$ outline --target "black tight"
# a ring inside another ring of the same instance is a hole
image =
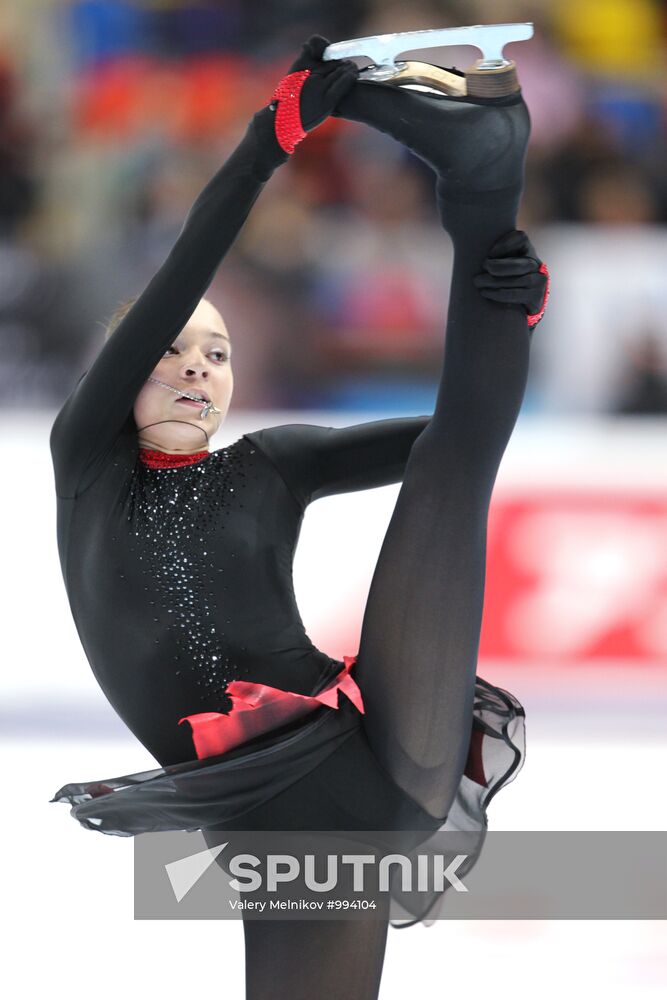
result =
[[[500,307],[481,298],[472,281],[493,242],[514,227],[515,193],[499,193],[484,204],[452,205],[440,200],[440,210],[454,241],[455,259],[443,374],[434,415],[411,449],[401,488],[373,578],[362,628],[357,675],[366,706],[365,729],[372,748],[396,782],[434,816],[445,818],[461,778],[468,749],[484,589],[487,514],[494,480],[522,402],[528,367],[529,336],[525,313],[521,307]]]
[[[373,751],[398,784],[433,816],[446,817],[462,775],[468,750],[484,589],[487,512],[496,474],[522,402],[528,368],[529,334],[524,307],[499,305],[483,299],[472,282],[494,242],[515,228],[528,126],[524,104],[471,109],[469,105],[436,101],[424,110],[423,127],[431,145],[435,129],[443,151],[437,188],[439,215],[454,244],[455,258],[446,334],[445,360],[434,415],[412,448],[402,485],[374,573],[364,618],[356,674],[366,704],[365,731]],[[313,997],[375,1000],[378,994],[387,922],[290,922],[260,921],[245,923],[248,999]],[[380,89],[378,118],[367,104],[361,110],[346,98],[341,116],[366,121],[402,139],[401,126],[411,129],[410,146],[420,148],[414,133],[416,115],[399,115],[391,104],[405,101]]]
[[[520,96],[480,106],[461,101],[426,97],[384,85],[358,85],[339,107],[341,117],[366,122],[398,139],[436,169],[438,212],[454,246],[454,266],[447,323],[444,363],[433,417],[412,446],[401,488],[374,573],[363,622],[356,676],[366,704],[365,731],[372,749],[399,786],[435,817],[446,817],[464,770],[471,728],[473,698],[484,589],[487,515],[497,471],[522,403],[528,369],[529,333],[524,307],[494,304],[480,295],[473,282],[494,243],[515,228],[529,128],[528,112]]]
[[[313,921],[244,920],[246,967],[246,995],[249,1000],[312,1000],[317,997],[327,1000],[373,1000],[378,996],[388,931],[388,919]]]

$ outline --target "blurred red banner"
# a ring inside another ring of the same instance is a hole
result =
[[[499,497],[493,501],[489,527],[486,592],[480,656],[518,660],[589,660],[617,658],[667,663],[667,498],[653,494],[627,496],[579,489],[576,493],[551,492],[512,499]]]

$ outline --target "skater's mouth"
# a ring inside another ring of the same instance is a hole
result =
[[[210,402],[210,397],[205,391],[197,389],[189,390],[187,394],[177,398],[177,402],[194,402],[198,404],[205,402]]]
[[[182,397],[176,400],[177,403],[181,403],[200,408],[205,404],[206,400],[199,400],[199,401],[187,398],[188,397]]]

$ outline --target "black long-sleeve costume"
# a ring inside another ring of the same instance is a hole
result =
[[[192,733],[177,720],[200,711],[227,711],[226,682],[240,678],[304,694],[317,693],[344,665],[313,646],[302,624],[293,590],[292,563],[305,507],[319,497],[399,482],[413,442],[428,422],[428,416],[371,422],[341,429],[295,424],[257,431],[189,466],[155,470],[141,463],[132,409],[137,394],[206,291],[220,261],[233,242],[269,174],[267,158],[280,162],[260,128],[267,123],[265,110],[257,115],[242,142],[196,201],[173,251],[141,297],[111,337],[59,412],[50,436],[58,501],[58,544],[64,579],[75,623],[97,681],[124,722],[163,765],[193,758]]]
[[[523,708],[512,695],[475,676],[484,587],[486,520],[497,469],[521,405],[528,367],[529,335],[524,307],[484,301],[473,281],[492,245],[515,227],[528,127],[526,109],[518,96],[475,106],[445,97],[437,106],[377,84],[363,84],[346,99],[343,116],[411,127],[429,136],[443,158],[436,191],[439,215],[456,248],[443,371],[433,416],[384,421],[338,430],[297,424],[255,432],[189,466],[151,471],[141,465],[131,409],[138,391],[193,311],[271,171],[284,157],[273,139],[271,111],[259,111],[240,146],[200,196],[169,259],[102,351],[57,418],[51,440],[56,474],[60,555],[73,613],[95,674],[118,713],[164,766],[155,772],[66,786],[55,794],[87,828],[123,835],[162,829],[204,829],[213,840],[233,829],[466,830],[474,836],[468,866],[475,864],[487,828],[486,805],[523,764]],[[302,693],[316,693],[342,666],[314,647],[305,634],[294,600],[290,570],[304,506],[317,497],[399,481],[404,480],[378,559],[363,620],[356,674],[367,712],[363,717],[347,702],[337,711],[324,710],[290,736],[191,765],[192,745],[178,718],[223,707],[225,682],[233,676]],[[286,995],[313,996],[325,981],[331,996],[350,996],[362,966],[370,977],[365,995],[375,997],[385,931],[378,921],[351,928],[347,951],[331,926],[291,929],[261,922],[245,926],[250,997],[274,997],[277,961]],[[443,890],[416,897],[391,889],[417,919],[429,912]]]

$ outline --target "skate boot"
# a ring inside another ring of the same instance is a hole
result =
[[[434,169],[445,186],[449,198],[465,197],[466,193],[477,193],[522,186],[525,153],[530,130],[530,120],[517,80],[514,63],[488,70],[481,69],[478,64],[466,74],[449,73],[470,91],[470,80],[483,73],[492,73],[495,83],[471,88],[487,91],[487,96],[476,94],[445,94],[432,89],[420,92],[412,86],[403,86],[395,82],[380,82],[361,73],[358,80],[333,113],[335,117],[365,123],[393,137]],[[391,36],[377,36],[394,39],[415,35],[447,35],[449,31],[437,32],[417,32]],[[356,54],[368,52],[367,40],[354,40]],[[507,29],[515,26],[482,26],[478,29],[451,29],[452,33],[464,31],[488,31],[490,27]],[[323,58],[339,46],[354,44],[346,41],[330,47],[324,52]],[[404,51],[408,45],[396,42],[393,50]],[[457,35],[456,44],[463,44]]]

